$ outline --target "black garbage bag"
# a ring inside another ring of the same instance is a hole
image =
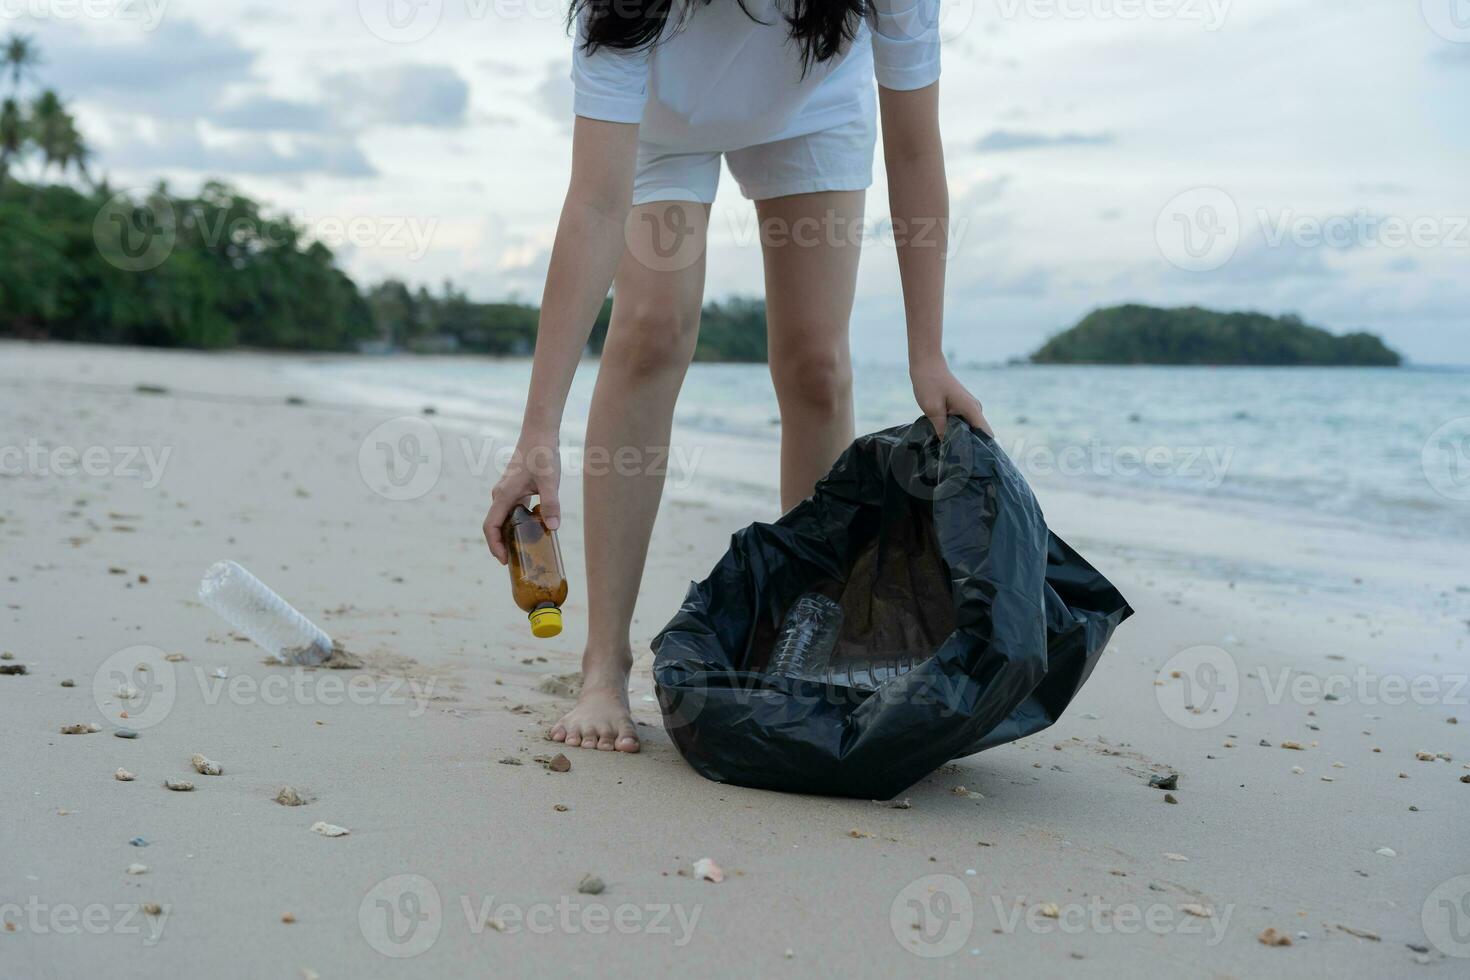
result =
[[[946,762],[1038,732],[1054,723],[1090,675],[1113,631],[1133,611],[1114,587],[1047,527],[1030,487],[993,439],[952,418],[941,441],[926,418],[915,423],[862,436],[846,451],[808,499],[772,524],[755,523],[733,535],[730,548],[705,581],[692,585],[681,609],[654,641],[654,680],[667,731],[689,764],[708,779],[759,788],[876,799],[889,799]],[[919,665],[873,689],[766,674],[765,667],[785,612],[800,595],[821,592],[841,604],[844,615],[833,663],[914,658]]]

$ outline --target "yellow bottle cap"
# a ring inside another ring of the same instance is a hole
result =
[[[559,635],[562,631],[562,613],[557,607],[547,606],[532,611],[529,615],[533,635],[538,638],[551,638]]]

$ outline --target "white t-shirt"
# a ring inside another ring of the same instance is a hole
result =
[[[681,20],[677,10],[669,19],[674,27],[651,49],[630,51],[601,47],[590,56],[585,50],[585,16],[579,24],[573,61],[574,111],[578,116],[620,123],[641,123],[640,140],[662,150],[676,152],[724,152],[818,132],[859,119],[872,110],[873,80],[893,90],[916,90],[934,83],[940,76],[939,0],[868,0],[868,15],[848,49],[829,61],[814,66],[803,79],[799,54],[778,0],[746,0],[745,7],[764,24],[751,19],[736,0],[714,0],[708,5],[697,1]]]

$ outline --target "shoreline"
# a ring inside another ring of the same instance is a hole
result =
[[[408,968],[443,976],[480,976],[487,960],[526,975],[683,975],[737,960],[761,970],[887,975],[910,970],[1090,975],[1394,975],[1415,965],[1454,976],[1431,898],[1469,871],[1461,840],[1470,713],[1453,685],[1466,669],[1465,582],[1444,580],[1444,556],[1401,541],[1396,552],[1325,529],[1284,529],[1197,510],[1176,515],[1152,502],[1037,490],[1054,528],[1115,582],[1136,609],[1059,725],[1034,737],[950,764],[904,792],[909,809],[720,786],[697,777],[673,751],[651,701],[648,642],[723,551],[730,531],[765,513],[672,494],[659,518],[635,622],[632,704],[645,751],[633,757],[568,749],[572,772],[550,773],[534,759],[560,751],[543,733],[568,702],[541,689],[544,677],[575,671],[585,627],[579,492],[569,480],[563,547],[574,589],[562,638],[534,642],[478,532],[488,483],[450,459],[427,492],[398,501],[373,491],[360,470],[363,446],[392,410],[287,404],[304,391],[288,357],[0,345],[0,409],[10,444],[172,450],[160,480],[31,472],[0,478],[0,573],[7,583],[3,647],[28,674],[0,677],[0,708],[11,721],[11,818],[0,832],[14,932],[0,933],[0,971],[22,975],[392,975]],[[366,661],[361,672],[304,671],[268,665],[193,598],[200,572],[220,557],[237,559]],[[107,661],[139,644],[188,658],[171,664],[173,697],[162,717],[124,719]],[[130,908],[139,931],[61,932],[39,909]],[[915,931],[912,911],[957,881],[968,918]],[[669,930],[593,931],[588,920],[624,908],[662,907]],[[1192,703],[1180,680],[1207,680],[1206,665],[1234,675],[1206,705]],[[216,393],[223,401],[139,393],[137,383]],[[1270,573],[1285,561],[1322,575],[1321,589]],[[710,856],[728,872],[722,884],[697,880],[692,863]],[[313,802],[286,808],[271,800],[283,784],[300,787]],[[188,758],[197,751],[223,764],[222,776],[193,775]],[[1178,772],[1174,806],[1147,779]],[[432,898],[438,910],[421,921],[391,917]],[[597,897],[576,892],[588,872],[607,882]],[[341,839],[310,832],[316,820],[350,829]],[[1293,939],[1289,948],[1257,941],[1268,927]],[[103,731],[61,736],[60,726],[87,721]],[[171,794],[160,783],[185,776],[197,789]],[[553,927],[538,933],[525,924],[545,907]],[[960,944],[932,960],[934,936]],[[109,734],[132,721],[136,740]]]

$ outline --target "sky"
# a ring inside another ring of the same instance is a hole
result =
[[[1470,0],[946,0],[941,113],[954,209],[945,344],[964,363],[1020,357],[1094,308],[1125,302],[1293,313],[1335,331],[1371,329],[1418,364],[1470,363]],[[113,186],[147,188],[163,177],[179,192],[219,177],[305,223],[364,285],[389,277],[435,286],[448,279],[477,299],[539,299],[570,163],[570,47],[560,0],[0,0],[0,29],[35,34],[45,57],[34,84],[52,85],[71,103]],[[887,207],[880,150],[853,329],[854,357],[868,363],[901,363],[905,333],[895,257],[883,234]],[[726,175],[713,215],[707,295],[760,295],[762,266],[750,207]]]

